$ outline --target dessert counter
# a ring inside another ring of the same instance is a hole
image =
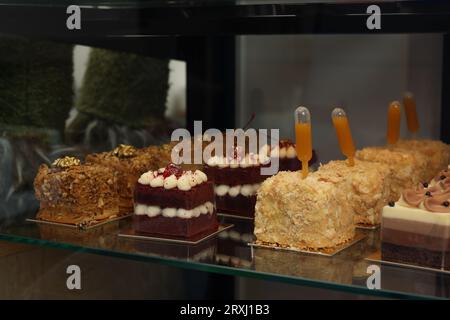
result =
[[[379,255],[380,245],[380,230],[358,229],[357,233],[365,236],[362,240],[332,256],[253,247],[247,244],[253,240],[253,221],[249,219],[238,219],[220,215],[220,223],[233,224],[233,227],[195,245],[132,239],[117,236],[122,232],[129,229],[131,225],[131,217],[114,221],[86,230],[26,221],[26,215],[3,224],[0,230],[0,239],[16,242],[85,252],[112,257],[116,257],[211,273],[215,273],[240,277],[247,277],[314,288],[319,288],[348,293],[389,298],[419,298],[446,299],[450,298],[450,272],[442,272],[429,269],[381,263],[370,259]],[[380,267],[380,289],[368,289],[367,282],[371,274],[367,267],[374,265]]]

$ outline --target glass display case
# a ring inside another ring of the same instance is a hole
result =
[[[194,121],[202,121],[202,129],[215,128],[222,131],[231,128],[279,129],[280,137],[295,140],[293,111],[300,105],[308,105],[314,124],[312,130],[313,146],[317,159],[313,169],[334,159],[343,159],[330,116],[333,107],[343,106],[348,113],[356,149],[384,144],[386,139],[386,120],[389,103],[401,99],[406,91],[414,93],[420,125],[418,137],[437,140],[450,144],[450,4],[440,1],[386,1],[380,2],[336,0],[250,0],[240,1],[218,0],[167,1],[97,0],[73,1],[40,0],[0,1],[0,251],[22,243],[39,247],[91,253],[101,258],[132,260],[144,265],[195,271],[195,277],[225,275],[214,284],[217,288],[230,286],[230,279],[247,278],[279,284],[367,297],[450,299],[450,270],[381,262],[381,227],[356,229],[359,241],[333,255],[304,253],[250,246],[255,240],[253,220],[219,215],[220,224],[233,226],[199,243],[164,242],[122,237],[134,224],[129,216],[90,228],[69,227],[33,222],[39,209],[33,185],[39,168],[66,156],[84,159],[93,153],[108,152],[121,145],[130,145],[153,154],[149,162],[157,169],[167,162],[167,156],[173,131],[182,127],[194,134]],[[411,136],[404,121],[399,135],[406,138]],[[234,287],[227,298],[237,297]],[[186,286],[193,285],[185,278]]]

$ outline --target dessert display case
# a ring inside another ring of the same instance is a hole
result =
[[[385,143],[385,113],[390,102],[410,90],[415,94],[421,128],[417,136],[450,144],[450,4],[440,1],[405,1],[291,0],[258,1],[201,0],[183,1],[86,0],[74,1],[34,0],[10,1],[0,0],[0,205],[0,240],[138,261],[142,263],[285,284],[370,297],[450,299],[450,270],[448,266],[448,217],[435,218],[443,222],[440,261],[431,266],[382,261],[381,216],[382,207],[394,218],[405,181],[412,184],[428,181],[449,164],[445,154],[435,162],[408,154],[424,172],[405,173],[394,181],[384,172],[399,171],[408,165],[390,163],[391,153],[408,162],[401,151],[421,147],[401,144],[396,151],[370,148]],[[296,172],[282,172],[268,183],[258,174],[261,165],[224,168],[210,160],[204,174],[195,166],[172,176],[157,170],[167,165],[174,145],[170,140],[173,130],[184,127],[194,134],[194,121],[202,120],[203,130],[247,127],[248,116],[255,113],[254,128],[279,128],[285,145],[283,159],[296,162],[288,167],[294,171],[301,167],[295,156],[293,110],[303,103],[309,105],[314,123],[314,170],[323,163],[314,175],[298,184]],[[331,224],[337,235],[317,237],[318,246],[359,240],[330,256],[250,246],[261,234],[272,240],[288,229],[286,238],[297,238],[296,230],[313,235]],[[220,225],[233,226],[197,244],[135,239],[117,236],[136,227],[160,232],[163,224],[165,234],[190,234],[202,227],[182,215],[206,221],[204,229],[217,229],[216,208]],[[338,104],[346,107],[357,149],[354,170],[347,170],[346,161],[330,161],[340,157],[329,113]],[[312,201],[316,206],[310,214],[321,218],[308,228],[289,228],[307,219],[296,213],[301,201]],[[181,229],[174,233],[172,221],[162,212],[178,201],[183,204],[177,223]],[[84,229],[85,221],[103,221],[104,216],[114,218],[134,211],[136,215]],[[272,227],[273,209],[291,218],[265,234],[260,231]],[[70,5],[80,6],[80,28],[69,26]],[[181,78],[185,86],[185,102],[174,103],[174,90]],[[72,227],[28,221],[37,215],[53,222],[64,221]],[[175,76],[173,60],[185,62],[185,75]],[[379,10],[380,28],[370,25],[371,10]],[[355,209],[345,203],[345,192],[357,194]],[[338,207],[343,210],[332,224],[327,213]],[[356,223],[371,228],[354,228],[352,209],[357,213]],[[54,207],[55,193],[67,199]],[[345,176],[354,176],[353,185],[344,184]],[[333,202],[320,197],[323,193],[333,194]],[[263,220],[253,220],[256,202],[256,214],[264,214]],[[394,220],[389,230],[404,227]],[[374,269],[380,284],[372,285]],[[220,178],[220,188],[213,188],[211,183]],[[165,186],[169,177],[174,177],[173,186]],[[381,193],[375,201],[366,194]],[[150,184],[161,175],[160,184]],[[298,194],[288,192],[293,185]],[[403,129],[403,137],[412,137]],[[224,215],[239,213],[242,217]],[[421,254],[412,249],[408,254]]]

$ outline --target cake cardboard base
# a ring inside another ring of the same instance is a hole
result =
[[[355,226],[356,228],[361,229],[370,230],[374,230],[378,229],[381,225],[382,224],[374,224],[376,225],[371,224],[357,223]]]
[[[27,218],[26,221],[29,222],[58,226],[75,229],[86,230],[98,227],[107,223],[108,223],[131,217],[131,214],[125,214],[123,215],[118,215],[114,217],[111,217],[107,219],[95,221],[94,220],[89,222],[89,224],[75,225],[76,224],[61,223],[57,222],[38,219]]]
[[[118,235],[120,237],[133,239],[155,241],[183,244],[195,245],[207,240],[223,231],[233,227],[233,224],[220,224],[217,229],[213,231],[211,230],[205,232],[194,236],[190,238],[169,236],[165,235],[156,234],[140,233],[132,228],[125,230],[121,231]]]
[[[333,256],[342,251],[346,249],[360,241],[366,238],[366,235],[360,233],[356,233],[354,238],[342,244],[332,248],[324,248],[315,250],[313,249],[303,249],[286,246],[281,246],[277,244],[265,243],[257,241],[249,244],[251,246],[257,248],[292,251],[302,253],[318,255],[327,256]]]

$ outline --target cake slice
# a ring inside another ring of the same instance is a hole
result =
[[[260,153],[265,154],[271,158],[278,158],[279,164],[279,171],[294,171],[301,170],[302,166],[301,162],[297,159],[296,146],[291,140],[287,139],[280,139],[278,146],[271,147],[267,144],[261,147]],[[317,160],[316,154],[313,149],[313,154],[311,159],[308,164],[310,166],[314,164]]]
[[[428,267],[450,269],[450,180],[449,176],[438,175],[437,179],[433,179],[434,183],[426,183],[404,191],[399,201],[394,204],[384,207],[382,221],[382,259],[395,262],[411,264]]]
[[[128,145],[121,144],[111,152],[106,152],[87,155],[86,162],[95,164],[110,168],[116,172],[117,176],[118,190],[120,190],[120,213],[129,213],[133,212],[133,194],[136,183],[141,174],[149,170],[153,170],[159,168],[159,156],[158,151],[160,147],[156,146],[152,148],[144,149],[140,150]]]
[[[255,227],[254,232],[258,243],[302,249],[311,249],[315,250],[333,248],[354,238],[355,231],[353,210],[349,203],[350,195],[346,193],[346,189],[342,188],[339,181],[323,180],[321,176],[313,173],[303,179],[300,171],[294,172],[281,172],[263,182],[258,192],[255,214]]]
[[[394,146],[399,149],[415,151],[425,156],[427,160],[427,173],[424,181],[429,181],[433,177],[441,170],[445,169],[450,162],[450,146],[440,141],[436,140],[422,139],[424,140],[401,140]]]
[[[216,231],[218,227],[214,198],[214,188],[212,183],[202,171],[186,171],[173,164],[169,164],[166,168],[162,168],[156,171],[149,171],[141,175],[137,183],[134,194],[134,206],[133,225],[135,230],[140,233],[155,234],[187,238],[200,234]]]
[[[209,159],[203,169],[206,174],[215,184],[216,205],[219,212],[228,213],[235,215],[253,218],[254,217],[256,198],[256,193],[261,183],[268,177],[261,174],[261,169],[270,159],[264,155],[261,157],[256,154],[239,155],[237,152],[232,155],[226,157],[218,156],[214,156]]]
[[[388,165],[392,173],[391,187],[389,200],[396,202],[400,197],[402,190],[427,181],[428,170],[427,161],[427,157],[420,153],[403,149],[384,147],[368,147],[356,152],[356,158],[360,160],[381,163]]]
[[[77,225],[90,225],[119,215],[119,199],[115,173],[111,169],[93,164],[81,164],[79,160],[71,157],[66,157],[56,160],[51,167],[42,164],[34,181],[35,194],[40,203],[40,208],[37,215],[37,219],[54,222]]]
[[[349,166],[348,161],[332,161],[319,167],[317,174],[321,176],[321,179],[341,182],[342,188],[347,188],[346,192],[351,196],[350,204],[354,211],[355,215],[355,223],[372,226],[380,223],[381,219],[382,209],[389,202],[390,190],[392,175],[390,168],[386,164],[356,160],[354,166]]]

